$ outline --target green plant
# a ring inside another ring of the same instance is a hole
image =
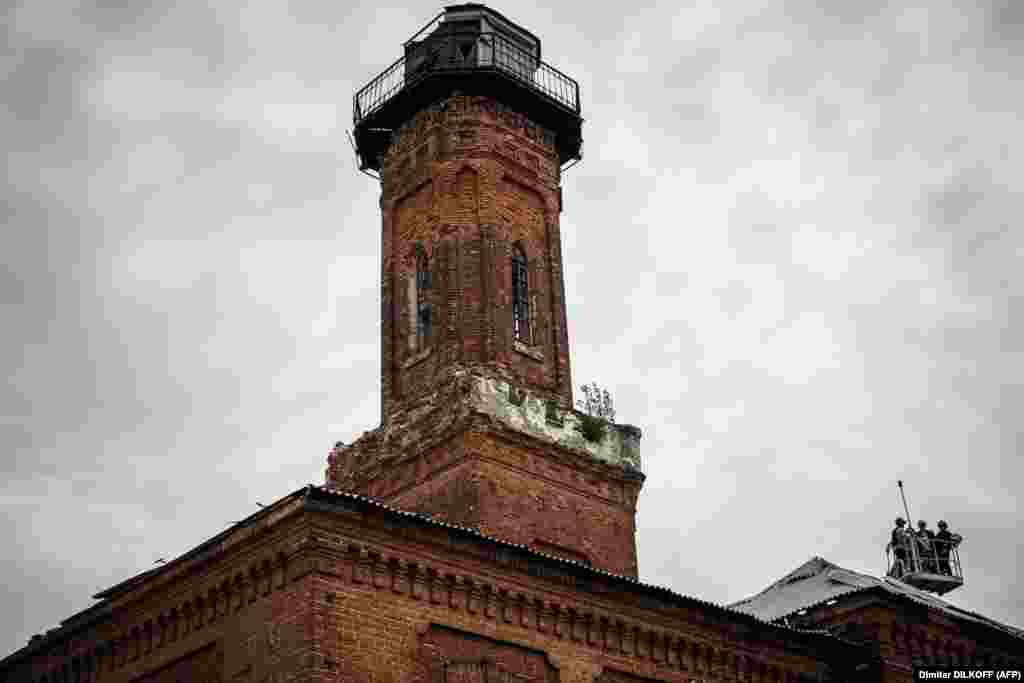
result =
[[[577,430],[587,441],[596,443],[601,441],[605,434],[607,423],[603,418],[593,416],[581,413],[579,422],[577,426]]]
[[[611,396],[607,390],[603,390],[593,381],[590,386],[583,385],[579,388],[585,397],[577,400],[577,407],[581,413],[577,430],[588,442],[600,442],[604,437],[608,425],[614,423],[615,413]]]

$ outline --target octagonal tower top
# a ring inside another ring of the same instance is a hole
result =
[[[449,6],[405,43],[403,56],[356,93],[353,104],[354,133],[360,169],[380,170],[382,156],[391,143],[392,133],[422,109],[456,92],[493,96],[554,133],[561,163],[580,158],[582,125],[578,82],[541,60],[541,43],[538,37],[496,11],[475,2]]]

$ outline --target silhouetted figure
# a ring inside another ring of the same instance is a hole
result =
[[[939,531],[935,536],[934,542],[938,559],[938,563],[939,573],[946,575],[952,576],[952,568],[950,562],[950,555],[952,548],[956,547],[962,539],[960,535],[949,532],[948,528],[948,524],[944,519],[938,522]]]
[[[890,546],[894,554],[895,559],[890,574],[893,578],[899,578],[905,573],[912,570],[908,561],[910,536],[908,531],[905,527],[906,521],[901,517],[897,517],[895,520],[896,527],[892,530],[891,535]]]
[[[935,574],[938,570],[937,559],[934,544],[935,534],[927,528],[927,522],[924,520],[919,520],[916,535],[918,546],[918,552],[921,562],[921,570]]]

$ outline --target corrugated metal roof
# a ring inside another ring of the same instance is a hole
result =
[[[897,598],[909,600],[940,612],[954,619],[982,624],[1024,640],[1024,630],[953,605],[938,597],[891,578],[879,578],[840,567],[820,557],[814,557],[755,595],[730,605],[730,607],[765,620],[774,621],[788,617],[802,610],[818,607],[832,600],[839,600],[871,590],[880,591]]]

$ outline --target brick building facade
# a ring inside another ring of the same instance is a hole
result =
[[[793,622],[719,606],[638,582],[634,513],[644,478],[639,453],[641,431],[629,425],[606,424],[602,436],[587,434],[588,417],[574,410],[559,226],[562,166],[580,155],[579,95],[572,80],[540,61],[540,40],[495,12],[473,4],[448,7],[428,33],[405,44],[405,57],[356,95],[356,140],[363,170],[380,172],[382,194],[381,425],[350,444],[338,444],[329,455],[325,486],[310,486],[286,496],[180,557],[100,593],[98,603],[0,662],[0,679],[30,683],[80,681],[198,682],[368,681],[616,681],[812,681],[907,680],[902,669],[893,668],[879,633],[918,633],[898,626],[903,616]],[[981,630],[969,637],[993,640],[967,649],[1011,663],[1024,640]]]

